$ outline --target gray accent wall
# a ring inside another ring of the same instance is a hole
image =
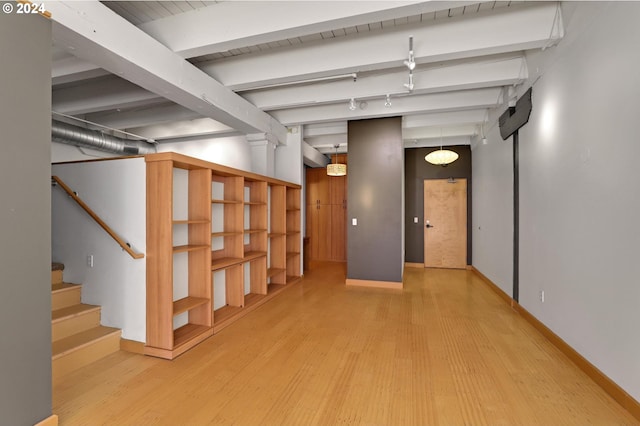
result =
[[[348,165],[347,255],[347,278],[361,280],[401,282],[403,270],[403,206],[404,152],[400,117],[391,118],[350,121],[348,127],[349,160]],[[357,227],[352,224],[352,218],[357,218]]]
[[[0,212],[0,334],[3,343],[0,352],[0,423],[8,425],[32,425],[51,416],[52,395],[51,390],[51,215],[50,155],[51,151],[51,21],[37,15],[22,15],[1,13],[0,18],[0,50],[2,57],[0,72]]]
[[[453,163],[445,167],[433,165],[425,161],[425,155],[439,148],[409,148],[405,150],[405,171],[406,193],[405,228],[405,242],[406,256],[405,261],[411,263],[424,263],[424,179],[437,179],[462,178],[467,179],[467,264],[471,266],[472,254],[472,234],[471,230],[472,218],[472,176],[471,151],[469,146],[446,146],[442,148],[451,150],[459,154],[459,158]],[[414,223],[414,217],[418,217],[418,223]]]

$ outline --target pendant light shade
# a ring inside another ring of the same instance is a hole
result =
[[[337,162],[337,152],[339,145],[335,145],[336,153],[335,158],[334,156],[335,161],[334,163],[328,164],[326,169],[327,171],[327,175],[330,176],[345,176],[347,173],[347,168],[346,164],[338,163]]]
[[[334,163],[327,165],[327,175],[332,176],[345,176],[346,174],[346,164]]]
[[[445,166],[457,160],[459,156],[456,152],[448,150],[441,149],[433,151],[425,156],[425,160],[431,164]]]

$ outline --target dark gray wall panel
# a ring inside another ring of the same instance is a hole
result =
[[[348,177],[348,257],[348,268],[347,277],[351,279],[402,282],[402,229],[403,209],[402,194],[404,155],[401,130],[401,117],[354,121],[349,122],[348,131],[349,154]],[[352,218],[357,218],[358,222],[357,226],[352,225]]]
[[[472,170],[471,161],[471,151],[469,146],[449,146],[443,148],[453,150],[459,154],[459,159],[446,167],[436,166],[426,162],[424,158],[427,154],[438,148],[410,148],[405,150],[405,181],[406,199],[405,222],[405,244],[406,250],[405,261],[413,263],[424,263],[424,194],[423,183],[425,179],[445,179],[452,178],[467,178],[467,264],[471,266],[471,237],[472,233],[471,222],[471,209],[472,205],[471,192],[472,187],[471,174]],[[413,223],[413,218],[418,216],[418,223]]]
[[[51,22],[38,15],[18,15],[14,13],[0,15],[0,50],[2,57],[0,72],[0,191],[2,198],[0,205],[0,334],[2,340],[0,355],[0,423],[8,425],[33,425],[51,415],[51,293],[50,280],[51,258],[51,187],[50,183],[51,133]]]

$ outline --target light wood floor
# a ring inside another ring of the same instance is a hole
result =
[[[71,374],[66,380],[54,386],[53,413],[60,416],[60,425],[204,425],[208,424],[263,425],[600,425],[633,425],[638,423],[469,271],[406,269],[404,291],[344,287],[345,271],[341,264],[329,264],[307,272],[305,280],[172,362],[121,352]]]

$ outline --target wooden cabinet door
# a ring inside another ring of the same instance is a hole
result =
[[[335,205],[343,205],[346,201],[346,176],[329,176],[330,194],[330,204]]]
[[[306,177],[307,179],[307,188],[306,205],[329,204],[329,192],[330,192],[328,176],[326,174],[326,169],[322,168],[307,169]]]
[[[331,238],[331,259],[334,261],[346,261],[346,205],[338,204],[336,205],[331,205],[331,229],[332,233]]]
[[[331,206],[320,204],[318,209],[316,210],[318,215],[318,230],[316,239],[318,246],[317,252],[318,254],[318,260],[331,260],[331,239],[332,235],[331,231],[332,227],[331,220]]]
[[[307,232],[306,236],[310,238],[309,243],[310,252],[309,257],[310,260],[331,260],[331,254],[332,250],[331,241],[331,205],[307,205]]]

